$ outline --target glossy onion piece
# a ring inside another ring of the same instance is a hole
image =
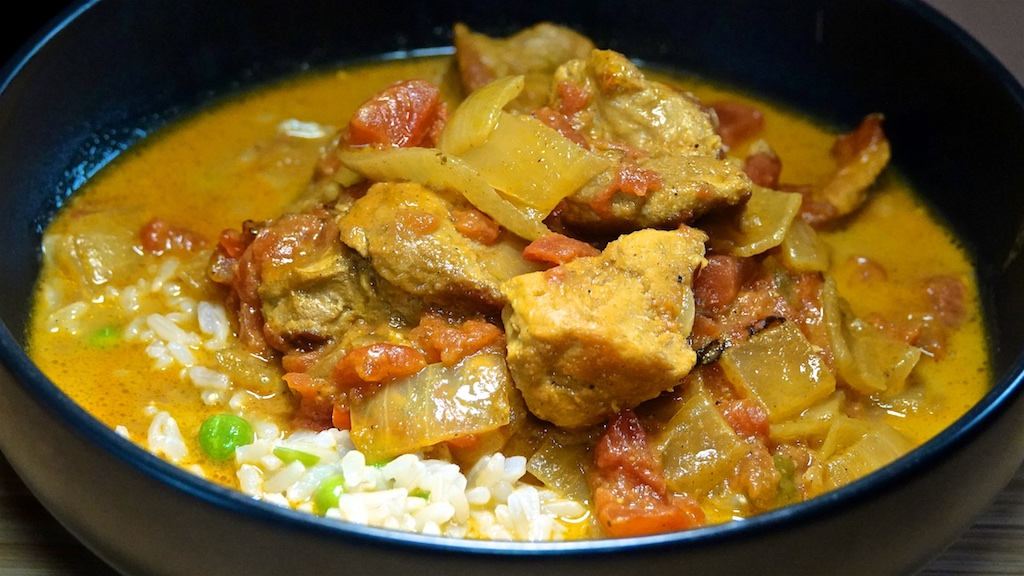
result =
[[[547,486],[569,498],[579,501],[590,501],[591,494],[585,470],[586,463],[592,462],[593,458],[586,443],[561,443],[549,437],[529,459],[527,463],[527,471]]]
[[[524,75],[502,77],[471,92],[449,118],[442,132],[438,147],[445,153],[458,156],[467,150],[481,145],[489,139],[497,124],[504,107],[518,96],[524,86]]]
[[[796,417],[776,424],[771,424],[769,435],[772,441],[780,443],[795,442],[809,439],[820,440],[824,439],[829,432],[832,424],[841,413],[844,395],[841,391],[833,394],[826,400],[807,409]]]
[[[482,354],[467,358],[450,368],[440,364],[432,364],[412,376],[396,380],[366,394],[354,394],[351,400],[352,439],[356,447],[373,459],[386,459],[400,454],[416,452],[432,445],[464,436],[490,432],[510,422],[509,390],[512,385],[503,357],[495,354]]]
[[[546,217],[561,200],[573,193],[596,176],[610,167],[611,161],[578,145],[533,117],[508,113],[502,109],[520,94],[524,85],[523,76],[508,76],[494,81],[472,92],[450,117],[442,134],[439,146],[443,152],[459,158],[481,175],[489,185],[523,204],[539,211],[541,218]]]
[[[701,222],[700,227],[706,231],[711,238],[709,245],[712,251],[743,257],[747,257],[762,253],[781,244],[800,208],[802,197],[798,194],[777,191],[755,185],[746,204],[734,211],[729,211],[720,215],[713,215]]]
[[[693,495],[704,493],[725,479],[749,450],[746,444],[726,421],[708,393],[697,385],[695,390],[669,422],[658,439],[658,450],[662,455],[662,463],[666,482],[673,490]]]
[[[898,392],[903,389],[907,379],[921,357],[921,349],[886,334],[874,327],[861,321],[851,322],[850,343],[854,361],[853,370],[849,375],[852,379],[850,383],[861,389],[883,390],[889,393]]]
[[[782,242],[780,253],[785,266],[798,272],[823,272],[828,269],[830,262],[829,246],[820,239],[813,227],[802,219],[796,218],[792,222]]]
[[[527,205],[537,209],[545,216],[564,198],[574,193],[599,174],[611,167],[611,161],[578,145],[535,118],[502,112],[491,138],[482,145],[462,152],[460,158],[479,172],[490,185]]]
[[[534,240],[551,231],[539,220],[538,214],[525,211],[503,197],[475,170],[454,156],[448,155],[436,149],[420,148],[404,148],[384,149],[364,148],[339,151],[338,157],[342,164],[369,179],[380,182],[391,181],[408,181],[417,183],[436,190],[454,190],[462,193],[469,202],[513,233],[528,240]]]
[[[741,391],[741,395],[752,396],[760,402],[768,412],[770,423],[776,423],[798,414],[827,397],[835,391],[836,381],[821,356],[817,354],[795,323],[786,322],[755,334],[747,341],[728,348],[721,355],[719,363],[729,380]]]
[[[874,394],[882,392],[899,392],[921,357],[921,349],[891,337],[859,320],[850,321],[833,279],[827,276],[822,291],[823,319],[830,343],[838,376],[854,389],[866,394]]]
[[[110,216],[102,211],[75,216],[84,222],[86,232],[47,235],[43,243],[43,253],[46,264],[68,278],[80,278],[84,280],[78,283],[82,294],[69,295],[70,300],[91,298],[97,286],[102,286],[115,279],[133,277],[141,263],[141,257],[133,248],[138,239],[130,231],[116,231],[100,222]]]
[[[840,487],[883,467],[909,451],[913,447],[910,441],[886,423],[855,419],[840,415],[833,423],[829,433],[822,446],[821,454],[826,460],[825,489],[832,489]]]

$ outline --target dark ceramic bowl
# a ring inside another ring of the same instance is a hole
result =
[[[1024,230],[1024,93],[1003,68],[970,38],[930,8],[910,0],[676,0],[585,0],[565,2],[427,0],[415,3],[257,0],[179,1],[100,0],[78,4],[7,63],[0,80],[0,318],[0,448],[29,487],[61,523],[112,566],[128,574],[473,574],[904,574],[913,572],[957,537],[1009,480],[1024,458],[1024,401],[1021,396],[1024,341]],[[39,264],[40,232],[54,212],[89,176],[149,130],[218,95],[306,69],[384,54],[447,46],[451,22],[461,20],[494,34],[545,18],[576,27],[605,45],[647,62],[706,75],[790,104],[828,122],[844,122],[883,110],[897,165],[949,220],[976,257],[992,343],[995,383],[982,402],[938,437],[876,474],[823,497],[738,523],[635,539],[539,544],[447,540],[343,524],[279,509],[207,483],[138,449],[84,413],[38,371],[23,350],[28,305]]]

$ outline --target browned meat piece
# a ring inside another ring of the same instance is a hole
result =
[[[560,111],[593,148],[615,161],[615,166],[592,181],[564,202],[560,214],[563,223],[582,232],[614,234],[649,227],[667,228],[688,222],[717,206],[739,204],[749,195],[751,182],[741,168],[725,160],[721,138],[716,133],[712,115],[692,98],[662,83],[650,80],[631,62],[618,52],[595,49],[587,59],[574,60],[559,68],[554,78],[556,88],[552,106]]]
[[[265,322],[264,333],[272,347],[285,352],[308,350],[328,342],[340,343],[355,335],[371,331],[380,326],[415,323],[423,306],[418,300],[402,293],[378,276],[365,259],[340,242],[333,213],[317,209],[315,221],[310,214],[284,216],[284,218],[310,220],[309,226],[319,226],[317,233],[300,236],[286,257],[265,260],[262,265],[258,293]],[[294,236],[282,235],[282,243],[289,243]]]
[[[417,300],[399,292],[382,280],[360,256],[340,242],[333,212],[318,208],[305,213],[291,213],[262,223],[249,223],[241,234],[225,233],[211,261],[210,272],[212,279],[230,287],[229,304],[237,313],[240,337],[250,351],[268,356],[274,350],[286,353],[305,352],[372,330],[382,325],[415,324],[422,307]]]
[[[882,127],[883,117],[879,114],[869,114],[856,129],[837,138],[832,150],[837,166],[835,173],[820,186],[799,187],[794,189],[804,195],[804,203],[801,209],[801,217],[817,228],[827,227],[859,209],[867,200],[869,190],[889,163],[891,155],[890,145]]]
[[[585,58],[595,46],[589,39],[572,30],[549,23],[541,23],[505,38],[493,38],[470,30],[466,25],[459,23],[454,26],[454,42],[457,61],[464,89],[467,93],[499,78],[510,75],[525,75],[525,88],[521,95],[510,105],[510,109],[528,113],[548,103],[552,75],[558,66],[574,58]]]
[[[574,127],[595,144],[610,143],[651,153],[664,152],[718,156],[722,149],[721,139],[716,133],[712,115],[691,97],[665,84],[648,79],[638,67],[622,54],[611,50],[595,50],[585,58],[567,62],[554,73],[554,84],[570,84],[575,90],[558,89],[553,104],[571,119]],[[577,95],[569,99],[568,94],[582,92],[582,102]]]
[[[505,299],[499,288],[500,284],[515,275],[535,270],[539,266],[525,261],[521,254],[525,242],[509,234],[503,234],[488,246],[461,233],[452,214],[453,210],[467,207],[444,198],[419,184],[409,183],[376,183],[339,220],[342,240],[370,261],[380,275],[404,291],[434,302],[451,302],[469,299],[494,308],[503,307]]]
[[[517,388],[521,391],[530,410],[540,418],[563,427],[579,427],[602,422],[607,416],[638,405],[676,386],[695,364],[696,356],[687,341],[693,322],[694,304],[691,286],[694,273],[703,264],[705,233],[684,226],[678,231],[641,230],[609,243],[600,256],[579,258],[547,271],[517,276],[502,287],[510,302],[503,315],[507,338],[508,364]]]
[[[341,343],[358,334],[363,334],[381,326],[414,325],[422,307],[419,300],[402,293],[377,275],[368,262],[338,240],[336,235],[330,243],[318,247],[298,259],[263,268],[262,281],[258,292],[262,301],[262,311],[266,322],[264,331],[273,347],[286,352],[308,350],[327,342]]]

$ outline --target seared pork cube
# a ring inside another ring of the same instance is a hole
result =
[[[325,222],[309,214],[282,217],[268,232],[277,230],[278,245],[295,244],[285,257],[263,259],[260,268],[258,294],[265,323],[263,333],[271,347],[285,352],[310,350],[328,342],[342,342],[346,337],[382,325],[415,323],[423,304],[397,290],[380,277],[359,254],[341,243],[334,222]],[[315,229],[315,233],[296,232],[300,225],[308,229]]]
[[[573,87],[555,91],[552,107],[560,111],[595,151],[599,151],[614,161],[614,166],[565,200],[561,214],[563,223],[581,231],[597,233],[622,233],[646,227],[666,228],[689,222],[715,207],[740,203],[750,195],[751,183],[741,167],[725,160],[721,139],[715,132],[713,115],[694,98],[660,82],[650,80],[622,54],[607,50],[594,50],[586,60],[574,60],[560,67],[554,78],[555,85]]]
[[[499,310],[504,305],[505,299],[499,288],[501,283],[515,275],[536,270],[538,265],[525,261],[521,254],[525,242],[505,232],[482,241],[469,236],[482,237],[457,223],[457,213],[474,213],[470,205],[447,199],[425,187],[414,183],[376,183],[339,220],[342,240],[370,261],[375,270],[384,278],[402,290],[432,302],[446,302],[471,300]],[[477,218],[487,218],[478,213]]]
[[[464,88],[467,93],[503,76],[520,75],[525,76],[525,87],[522,93],[510,106],[512,110],[528,113],[548,103],[552,74],[563,63],[576,58],[585,58],[595,46],[589,39],[570,29],[549,23],[541,23],[505,38],[495,38],[470,30],[466,25],[459,23],[454,26],[455,54]]]
[[[509,303],[503,312],[509,369],[532,414],[562,427],[580,427],[600,423],[612,414],[637,405],[677,386],[694,365],[697,356],[687,343],[694,316],[693,275],[704,262],[705,233],[684,226],[674,231],[644,230],[628,234],[608,244],[600,256],[578,258],[548,271],[520,275],[502,286]]]

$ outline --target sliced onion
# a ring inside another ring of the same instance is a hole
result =
[[[577,191],[599,174],[610,168],[611,161],[578,145],[533,117],[502,112],[490,138],[480,145],[466,150],[458,156],[477,172],[493,187],[546,215],[563,199]]]
[[[800,194],[775,191],[754,185],[748,203],[737,210],[719,215],[710,215],[701,222],[700,227],[706,231],[711,239],[709,245],[713,251],[746,257],[762,253],[781,244],[799,210],[802,199]]]
[[[519,95],[525,84],[524,75],[502,77],[473,91],[458,107],[448,120],[442,132],[438,147],[445,153],[457,156],[469,149],[479,146],[489,139],[505,106]]]
[[[525,212],[503,197],[484,180],[482,176],[459,159],[435,149],[421,148],[354,148],[338,152],[338,159],[347,167],[371,180],[380,181],[406,181],[415,182],[436,190],[452,190],[462,193],[469,202],[513,233],[528,240],[534,240],[550,232],[536,214]]]
[[[357,448],[374,458],[385,459],[405,453],[416,452],[439,443],[461,437],[487,433],[508,424],[511,416],[509,392],[512,385],[503,356],[496,354],[482,354],[468,357],[451,368],[439,363],[430,365],[414,375],[387,383],[373,393],[364,396],[354,395],[351,401],[352,439]]]

